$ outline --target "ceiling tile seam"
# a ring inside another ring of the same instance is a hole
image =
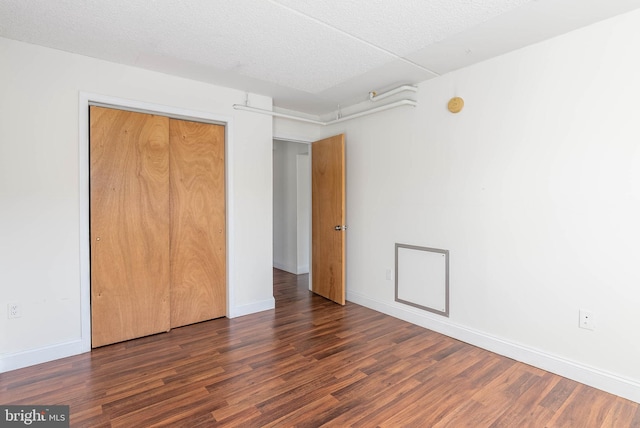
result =
[[[331,25],[319,19],[282,4],[275,0],[266,0],[271,3],[298,15],[311,20],[332,30],[340,33],[350,38],[386,54],[393,56],[393,57],[410,65],[432,74],[435,76],[441,76],[441,74],[419,64],[384,48],[354,35]]]

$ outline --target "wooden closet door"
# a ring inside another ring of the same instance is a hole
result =
[[[225,210],[225,126],[171,119],[170,123],[171,243],[171,328],[220,317],[226,316],[226,255]]]
[[[169,118],[98,107],[90,107],[90,213],[92,348],[169,330],[169,293]]]

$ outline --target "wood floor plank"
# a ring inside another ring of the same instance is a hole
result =
[[[507,427],[528,427],[543,426],[553,416],[553,412],[546,408],[539,405],[540,401],[547,396],[550,390],[553,389],[559,380],[557,376],[542,371],[542,376],[533,375],[531,385],[518,396],[516,401],[509,407],[509,411],[504,413],[491,424],[491,428]]]
[[[611,407],[602,424],[602,427],[613,428],[620,426],[632,426],[633,420],[638,411],[629,401],[616,397],[615,402]],[[640,424],[635,425],[640,427]]]
[[[164,333],[99,348],[88,353],[48,363],[0,374],[0,404],[68,404],[73,427],[259,427],[266,426],[389,427],[406,426],[429,427],[616,427],[640,427],[640,405],[635,403],[348,302],[342,307],[309,292],[306,275],[297,276],[274,269],[275,309],[234,319],[222,318],[179,328]]]
[[[549,425],[555,427],[595,426],[602,427],[606,416],[615,402],[616,397],[610,394],[604,393],[588,386],[579,384],[559,409],[549,423]]]
[[[405,381],[396,384],[392,387],[369,394],[355,393],[352,395],[345,395],[340,398],[341,406],[350,406],[347,408],[338,408],[339,411],[331,415],[327,415],[324,421],[318,426],[336,427],[353,426],[357,423],[371,421],[370,426],[376,425],[375,421],[379,421],[386,418],[379,416],[384,412],[391,412],[398,409],[393,404],[399,401],[407,394],[425,385],[412,378],[410,378]]]

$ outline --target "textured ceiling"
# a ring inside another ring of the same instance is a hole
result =
[[[272,96],[277,107],[318,114],[334,110],[338,104],[347,105],[364,100],[370,90],[385,90],[404,83],[415,83],[632,9],[640,7],[639,0],[291,0],[28,0],[0,0],[0,36],[112,61]]]

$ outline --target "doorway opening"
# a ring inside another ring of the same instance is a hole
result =
[[[310,259],[311,213],[311,186],[310,145],[306,143],[274,139],[273,144],[273,267],[297,275],[309,273]]]
[[[338,134],[304,146],[292,145],[288,142],[274,141],[273,168],[273,221],[274,225],[273,240],[273,266],[295,274],[310,273],[310,290],[341,305],[345,305],[346,261],[346,215],[345,134]]]

